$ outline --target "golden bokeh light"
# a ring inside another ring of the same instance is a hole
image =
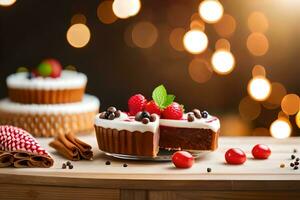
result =
[[[212,74],[213,73],[211,68],[209,64],[206,60],[202,59],[200,59],[194,58],[189,65],[189,73],[191,77],[195,82],[202,83],[206,82],[211,78]]]
[[[264,14],[261,12],[255,11],[251,13],[248,18],[248,26],[251,32],[259,32],[263,33],[266,32],[269,26],[268,20]]]
[[[295,119],[296,123],[299,129],[300,127],[300,111],[299,111],[296,116]]]
[[[242,99],[239,105],[239,110],[241,117],[247,120],[253,120],[257,118],[260,115],[261,111],[261,105],[256,101],[255,101],[251,98],[247,96]]]
[[[254,77],[253,80],[252,78],[248,84],[248,92],[250,96],[254,99],[258,101],[262,101],[266,100],[269,96],[271,92],[271,85],[268,79],[264,78],[266,77],[258,76],[260,77]]]
[[[0,0],[0,6],[7,7],[12,5],[17,1],[15,0]]]
[[[106,24],[110,24],[116,21],[117,20],[117,16],[114,13],[112,7],[113,1],[111,0],[105,0],[100,3],[97,9],[97,14],[98,18],[102,23]]]
[[[229,37],[235,32],[236,28],[236,20],[232,16],[228,14],[224,14],[222,18],[216,23],[215,22],[214,27],[217,33],[222,37],[228,38]]]
[[[169,39],[169,41],[170,43],[173,48],[178,51],[184,51],[183,40],[184,35],[185,33],[185,29],[181,28],[175,28],[175,30],[174,28],[170,34]]]
[[[214,71],[219,74],[224,75],[229,74],[234,68],[235,64],[235,60],[231,52],[223,50],[218,50],[214,52],[211,59],[212,66]]]
[[[239,115],[235,114],[228,114],[224,116],[221,116],[220,120],[222,125],[221,127],[221,131],[220,131],[222,136],[246,136],[251,134],[251,132],[250,127],[248,122],[242,119]]]
[[[252,133],[253,136],[270,136],[270,132],[267,128],[259,127],[260,128],[255,128]]]
[[[125,42],[128,46],[133,48],[137,46],[133,43],[132,36],[132,31],[134,26],[132,24],[130,25],[126,28],[126,29],[124,33],[124,40]]]
[[[132,40],[135,45],[141,48],[148,48],[152,46],[156,42],[158,37],[158,33],[157,29],[152,23],[148,22],[139,22],[133,27],[132,34]]]
[[[199,20],[193,20],[190,24],[190,29],[197,29],[203,32],[205,31],[205,25],[203,21]]]
[[[281,83],[275,82],[271,84],[272,90],[270,96],[263,102],[263,106],[267,108],[268,109],[274,109],[278,108],[281,104],[281,102],[283,98],[286,94],[287,92],[285,88]]]
[[[136,15],[139,11],[141,7],[141,3],[140,0],[114,0],[112,5],[113,13],[119,18],[123,19]]]
[[[81,48],[85,46],[86,46],[90,39],[90,31],[88,27],[84,24],[74,24],[68,29],[67,34],[67,40],[71,46],[75,47],[76,48]]]
[[[266,76],[266,72],[265,68],[261,65],[255,65],[252,70],[252,75],[253,77],[260,76],[264,76],[265,77]]]
[[[185,49],[189,52],[193,54],[198,54],[202,52],[207,48],[208,44],[208,39],[205,33],[199,30],[190,30],[184,35],[183,42]]]
[[[289,94],[285,96],[284,96],[281,102],[281,105],[282,111],[288,115],[292,115],[296,114],[299,110],[300,103],[299,96],[295,94]]]
[[[268,40],[264,34],[255,32],[249,35],[247,39],[247,47],[251,54],[252,54],[255,56],[262,56],[266,54],[269,48],[269,44]]]
[[[281,139],[288,138],[291,134],[292,130],[291,126],[289,122],[285,120],[277,119],[271,124],[270,129],[271,134],[274,138]]]
[[[217,50],[221,50],[230,51],[230,42],[227,40],[222,38],[222,39],[217,40],[217,42],[215,44],[215,49]]]
[[[76,14],[71,18],[71,22],[72,26],[74,24],[86,24],[87,19],[86,19],[85,15],[84,15],[80,13]]]
[[[289,115],[288,115],[282,111],[281,110],[278,114],[278,119],[285,120],[285,121],[289,121]]]
[[[191,16],[190,21],[202,21],[202,20],[198,12],[195,13]]]
[[[222,18],[224,10],[222,5],[219,1],[215,0],[205,0],[200,3],[199,8],[198,10],[201,17],[205,22],[210,23],[214,23],[218,21]]]

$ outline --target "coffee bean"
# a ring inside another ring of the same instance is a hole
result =
[[[297,161],[293,163],[296,165],[299,165],[299,162]]]
[[[101,119],[105,119],[106,117],[106,112],[101,112],[99,118]]]
[[[150,119],[150,113],[146,111],[143,111],[141,115],[143,117],[141,118],[146,118]]]
[[[297,156],[296,161],[299,161],[300,160]]]
[[[73,169],[73,165],[69,165],[69,169]]]
[[[298,166],[294,166],[293,170],[294,168],[294,170],[298,170]]]
[[[211,168],[207,168],[207,172],[209,173],[213,170]]]
[[[111,113],[113,113],[117,111],[118,110],[114,107],[112,106],[108,108],[107,111]]]
[[[291,155],[291,159],[295,159],[295,155]]]
[[[125,163],[124,165],[123,163],[123,167],[127,167],[129,166]]]
[[[115,114],[113,113],[111,113],[108,117],[109,120],[114,120],[115,118]]]
[[[66,169],[67,166],[64,162],[62,165],[62,169]]]
[[[142,121],[143,124],[147,124],[151,121],[147,118],[143,118]]]
[[[116,118],[119,118],[121,114],[121,112],[122,111],[118,110],[114,113]]]
[[[190,113],[189,113],[187,117],[188,122],[193,122],[195,119],[194,115]]]
[[[68,160],[66,163],[67,166],[70,166],[71,164],[70,160],[69,162]]]
[[[203,118],[207,118],[208,116],[208,112],[207,111],[203,111],[202,110],[201,115]]]
[[[290,163],[290,167],[294,167],[296,165],[294,163]]]
[[[285,164],[283,162],[281,165],[280,163],[280,168],[285,168]]]
[[[105,165],[111,165],[111,162],[110,161],[106,161]]]
[[[151,114],[150,117],[150,122],[155,122],[157,118],[158,117],[154,114]]]
[[[137,121],[141,121],[142,119],[142,112],[141,111],[139,112],[135,115],[135,120]]]
[[[197,119],[200,119],[201,117],[201,113],[199,109],[193,109],[193,111],[192,111]]]

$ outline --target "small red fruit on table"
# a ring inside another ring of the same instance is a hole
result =
[[[192,166],[194,163],[194,158],[189,152],[183,151],[177,151],[177,152],[173,154],[172,159],[173,164],[178,168],[188,168],[192,167]]]
[[[246,155],[241,149],[237,148],[232,148],[228,150],[225,155],[225,159],[228,164],[231,164],[236,165],[243,164],[246,160]]]
[[[254,146],[252,150],[252,154],[255,159],[266,159],[270,156],[271,152],[270,148],[266,145],[260,144],[258,144]]]

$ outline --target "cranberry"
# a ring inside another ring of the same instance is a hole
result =
[[[194,163],[194,158],[189,152],[183,151],[177,151],[177,152],[173,154],[172,159],[173,164],[178,168],[188,168],[192,167],[192,166]]]
[[[226,162],[229,164],[235,164],[233,165],[243,164],[246,160],[246,156],[244,152],[241,149],[237,148],[232,148],[228,150],[225,155]]]
[[[266,159],[270,156],[271,152],[270,148],[266,145],[260,144],[258,144],[254,146],[252,150],[252,154],[254,158],[259,159]]]

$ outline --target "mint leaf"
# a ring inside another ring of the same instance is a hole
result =
[[[163,106],[166,107],[173,103],[173,102],[175,98],[175,96],[173,95],[169,95],[171,94],[167,95],[166,101],[165,102]]]
[[[161,86],[156,87],[153,92],[152,94],[152,98],[160,108],[163,108],[165,103],[167,99],[167,92],[164,86],[163,85],[159,85]]]

